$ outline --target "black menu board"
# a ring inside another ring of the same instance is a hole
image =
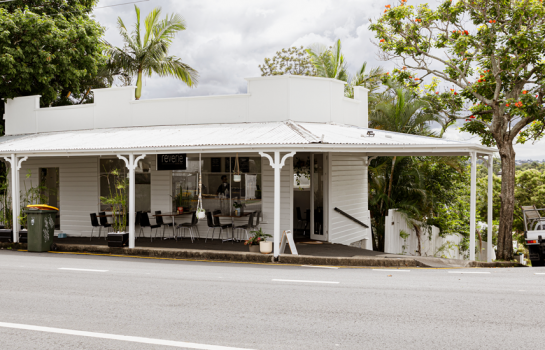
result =
[[[239,157],[239,162],[240,172],[243,173],[249,173],[250,166],[249,157]],[[233,172],[235,168],[235,165],[236,157],[226,157],[225,160],[225,172]],[[229,167],[230,164],[230,169]]]
[[[211,160],[211,172],[221,172],[221,158],[219,157],[212,157]]]

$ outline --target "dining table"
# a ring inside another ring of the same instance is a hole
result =
[[[179,216],[190,215],[194,213],[194,211],[187,211],[189,212],[184,212],[180,213],[176,212],[170,212],[158,214],[155,214],[152,216],[157,217],[171,217],[172,219],[172,224],[173,236],[176,240],[175,230],[176,222],[175,223],[175,218]]]
[[[232,230],[232,238],[230,239],[222,240],[223,242],[228,241],[234,241],[234,226],[235,228],[234,222],[235,218],[240,218],[248,216],[252,214],[252,212],[240,213],[238,216],[235,212],[231,212],[227,214],[219,214],[213,215],[214,217],[221,218],[231,218]]]

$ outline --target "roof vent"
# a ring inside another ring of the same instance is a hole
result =
[[[375,135],[373,131],[367,131],[367,134],[366,135],[362,134],[361,137],[374,137]]]
[[[388,138],[392,138],[392,136],[387,134],[385,134],[385,137]]]

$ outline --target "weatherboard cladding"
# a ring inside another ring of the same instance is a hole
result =
[[[344,145],[451,145],[469,146],[468,144],[455,141],[374,130],[375,137],[364,137],[370,129],[331,123],[299,123],[288,120],[283,122],[272,122],[224,124],[188,125],[133,127],[68,131],[21,135],[17,137],[0,137],[0,153],[43,151],[61,151],[114,149],[141,149],[145,148],[156,149],[178,147],[208,146],[267,145],[299,145],[320,143]]]

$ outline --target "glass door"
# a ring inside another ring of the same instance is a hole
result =
[[[325,208],[325,203],[324,198],[326,191],[326,180],[327,172],[325,171],[327,162],[326,161],[326,155],[322,153],[313,153],[310,158],[311,158],[310,166],[311,170],[311,189],[310,232],[310,238],[316,240],[326,241],[327,239]]]

